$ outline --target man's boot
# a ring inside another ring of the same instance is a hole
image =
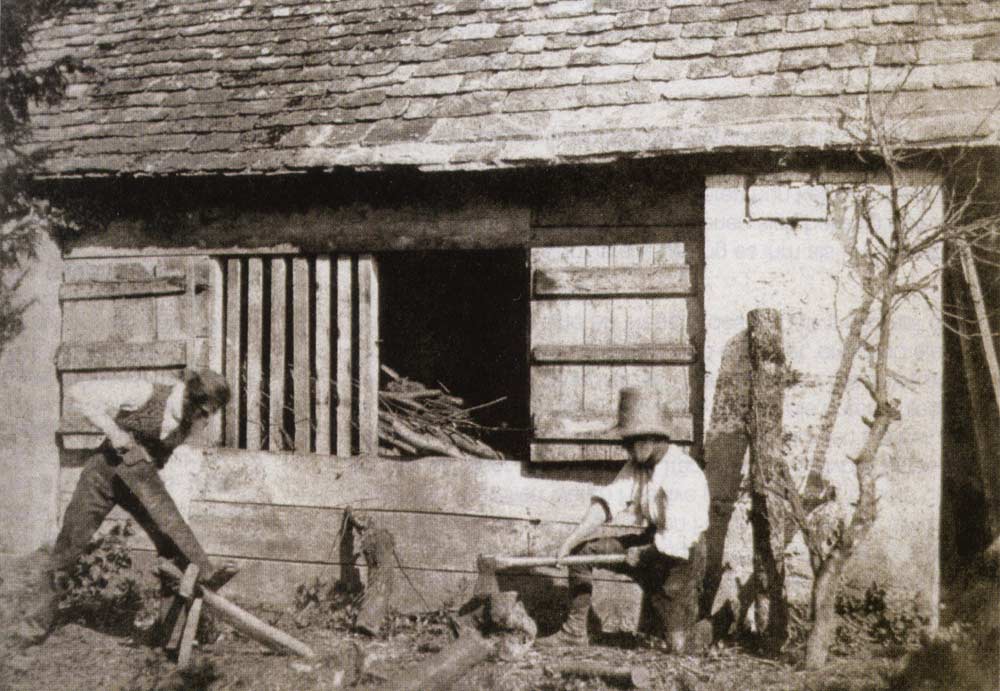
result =
[[[587,630],[587,624],[590,605],[589,597],[585,603],[578,603],[575,599],[567,618],[558,632],[536,640],[536,646],[540,648],[552,648],[565,647],[588,646],[590,642]]]

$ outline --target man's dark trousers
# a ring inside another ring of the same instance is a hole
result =
[[[669,641],[671,632],[686,633],[698,621],[699,605],[706,565],[706,551],[703,535],[692,545],[688,559],[684,560],[666,555],[658,551],[653,543],[654,530],[647,530],[615,537],[601,538],[586,541],[573,550],[573,554],[586,555],[609,554],[625,554],[629,548],[637,547],[642,549],[638,565],[617,564],[600,567],[628,576],[641,587],[644,595],[639,627],[640,632],[662,636]],[[592,597],[592,567],[587,565],[571,565],[568,570],[572,612],[584,612],[589,609]]]

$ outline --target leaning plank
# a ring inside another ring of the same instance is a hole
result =
[[[352,257],[345,255],[337,257],[337,290],[336,381],[337,399],[336,410],[336,453],[340,456],[350,456],[352,452],[353,365],[352,361],[353,307],[352,274]]]
[[[613,428],[617,419],[614,413],[579,412],[571,411],[535,414],[534,438],[540,440],[575,440],[580,439],[593,440],[616,441],[620,438]],[[673,432],[671,436],[675,441],[693,441],[693,416],[686,411],[664,411],[663,420],[667,428]]]
[[[500,517],[576,521],[596,486],[605,484],[613,478],[615,470],[594,468],[552,469],[537,477],[521,462],[471,459],[427,458],[402,461],[370,456],[335,458],[304,454],[285,454],[255,453],[216,449],[205,453],[199,481],[199,499],[232,502],[250,502],[324,507],[369,506],[374,504],[399,510],[473,514]]]
[[[378,449],[378,395],[380,366],[379,345],[379,283],[376,263],[372,255],[362,255],[358,261],[358,335],[359,417],[358,421],[359,433],[359,450],[361,454],[376,454]]]
[[[969,288],[971,300],[975,310],[981,340],[993,388],[995,402],[1000,412],[1000,368],[985,304],[973,253],[968,243],[960,243],[959,250],[964,275]]]
[[[595,345],[539,345],[532,348],[532,360],[537,363],[622,363],[645,364],[690,364],[696,360],[696,351],[690,344],[676,344],[626,345],[617,346]]]
[[[293,301],[293,391],[295,428],[294,435],[296,451],[306,452],[310,451],[312,417],[311,412],[311,381],[310,342],[311,338],[309,306],[310,286],[308,261],[304,258],[295,258],[292,263]]]
[[[626,270],[621,268],[598,267],[563,269],[538,269],[533,274],[533,295],[537,297],[554,297],[577,296],[583,297],[610,296],[620,297],[631,296],[649,297],[675,295],[690,295],[692,287],[690,266],[684,265],[630,267]]]
[[[226,278],[226,320],[225,375],[232,394],[225,410],[225,440],[227,445],[234,448],[239,445],[241,424],[239,412],[240,395],[243,388],[241,375],[243,362],[241,343],[242,319],[241,307],[243,278],[241,259],[229,259],[227,263]]]
[[[247,291],[246,412],[246,448],[250,450],[260,450],[263,439],[264,423],[261,414],[262,398],[263,354],[265,346],[263,323],[264,296],[263,291],[263,261],[259,258],[250,258],[248,262]]]
[[[171,276],[167,277],[145,280],[129,281],[89,281],[74,283],[66,283],[59,287],[59,301],[84,300],[107,298],[123,298],[183,294],[186,289],[185,276]]]
[[[182,367],[187,364],[187,341],[162,341],[149,343],[105,342],[85,343],[65,343],[59,346],[56,357],[56,366],[59,371],[147,369],[158,368]]]
[[[287,372],[286,353],[286,307],[287,279],[286,258],[279,257],[270,259],[271,271],[271,291],[270,344],[268,400],[269,421],[268,430],[268,448],[274,452],[286,449],[286,431],[284,427],[285,399],[285,385]]]
[[[333,374],[331,356],[331,268],[329,256],[318,256],[315,265],[315,338],[314,371],[316,375],[315,388],[315,452],[323,454],[331,454],[331,378]]]

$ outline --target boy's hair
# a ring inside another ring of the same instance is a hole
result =
[[[223,408],[230,400],[231,392],[228,384],[223,376],[210,369],[186,369],[184,373],[185,393],[185,411],[193,412],[199,409],[216,410]]]

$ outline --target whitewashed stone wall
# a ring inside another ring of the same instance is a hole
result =
[[[840,359],[842,333],[847,331],[851,309],[859,302],[859,291],[849,272],[846,251],[856,189],[865,184],[884,191],[881,180],[858,173],[789,172],[759,176],[710,176],[705,183],[706,463],[713,489],[713,536],[717,548],[715,566],[723,571],[714,607],[734,599],[740,583],[745,583],[750,573],[751,552],[745,484],[747,455],[741,411],[747,393],[746,313],[753,308],[774,307],[782,312],[785,350],[790,366],[801,374],[801,380],[786,391],[784,417],[788,457],[798,480],[803,479]],[[847,580],[862,588],[876,580],[895,597],[914,598],[934,618],[938,594],[938,530],[940,508],[942,328],[938,315],[922,301],[914,300],[901,308],[893,321],[892,367],[909,380],[906,385],[894,382],[894,395],[901,399],[902,420],[893,425],[879,456],[880,517],[848,572]],[[852,380],[834,431],[826,469],[839,497],[834,513],[847,516],[858,491],[850,456],[860,450],[867,431],[860,416],[871,415],[871,400],[860,384]],[[794,598],[807,601],[811,573],[799,538],[789,568],[789,591]],[[930,176],[914,176],[911,191],[938,192]],[[934,223],[941,215],[939,197],[923,222]],[[877,210],[877,224],[889,223],[889,209],[884,205]],[[929,296],[936,305],[940,294],[935,287]],[[938,262],[937,251],[927,261]]]

